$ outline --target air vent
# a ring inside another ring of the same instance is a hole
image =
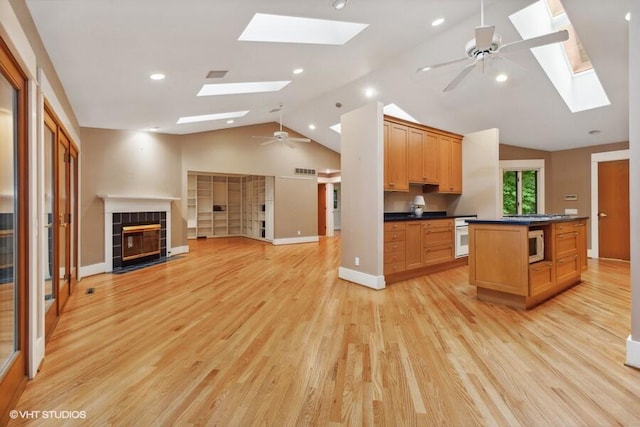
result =
[[[316,176],[316,171],[315,169],[295,168],[295,174],[298,175]]]
[[[211,72],[210,70],[206,77],[208,79],[215,79],[224,78],[228,72],[227,70],[212,70]]]

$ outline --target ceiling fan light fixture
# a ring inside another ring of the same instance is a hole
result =
[[[336,0],[332,2],[332,7],[337,10],[341,10],[345,8],[348,0]]]

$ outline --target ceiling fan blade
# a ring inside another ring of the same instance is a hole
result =
[[[267,145],[278,141],[277,139],[270,139],[270,140],[260,143],[261,146]]]
[[[473,64],[469,65],[462,70],[454,79],[443,91],[443,92],[447,92],[452,90],[459,85],[459,84],[475,67],[477,63],[477,61],[476,60]]]
[[[475,41],[476,49],[480,51],[486,51],[490,50],[493,40],[495,30],[495,26],[481,26],[475,28]]]
[[[309,142],[312,141],[308,138],[304,138],[288,137],[287,139],[288,141],[303,142]]]
[[[435,68],[438,68],[461,62],[468,61],[471,59],[467,56],[467,57],[457,59],[440,63],[428,66],[425,66],[417,69],[417,73],[418,72],[428,71]]]
[[[289,148],[294,149],[296,148],[295,144],[292,142],[290,141],[294,138],[287,138],[289,139],[285,139],[281,142],[284,142]]]
[[[507,53],[519,50],[541,46],[561,42],[568,40],[569,35],[567,30],[562,30],[560,31],[515,42],[504,44],[499,50],[500,53]]]

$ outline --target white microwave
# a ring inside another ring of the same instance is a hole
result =
[[[528,234],[528,241],[529,263],[532,263],[544,260],[544,234],[543,230],[530,230]]]

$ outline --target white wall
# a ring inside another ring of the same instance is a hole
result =
[[[385,285],[383,273],[383,156],[384,149],[383,132],[383,117],[382,104],[378,102],[368,104],[363,107],[343,115],[341,122],[341,166],[342,212],[341,264],[339,268],[339,277],[375,289],[382,289]]]
[[[490,129],[464,135],[462,146],[463,194],[453,206],[453,214],[460,215],[477,214],[480,219],[488,219],[501,217],[500,190],[499,157],[499,129]]]
[[[626,364],[640,368],[640,144],[640,124],[637,118],[640,116],[640,81],[637,76],[640,75],[640,2],[634,1],[629,3],[630,11],[632,18],[629,24],[629,82],[629,97],[630,101],[629,116],[629,146],[630,153],[629,157],[630,183],[630,223],[631,245],[631,333],[627,341],[627,351]]]

